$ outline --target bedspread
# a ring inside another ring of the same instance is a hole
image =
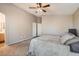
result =
[[[63,45],[59,44],[46,41],[37,39],[36,38],[32,40],[31,41],[28,53],[29,56],[78,56],[79,54],[70,52],[70,47],[68,46]]]

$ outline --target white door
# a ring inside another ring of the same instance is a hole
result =
[[[40,23],[38,23],[38,35],[39,37],[42,33],[42,24]]]
[[[33,23],[32,26],[33,27],[32,30],[32,35],[33,37],[38,36],[40,36],[42,34],[41,27],[42,26],[41,23]]]
[[[34,23],[36,22],[32,23],[32,37],[35,37],[36,35],[36,23]]]

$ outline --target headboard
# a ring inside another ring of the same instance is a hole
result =
[[[76,29],[69,29],[69,31],[67,32],[74,34],[76,36],[78,36],[77,31]]]

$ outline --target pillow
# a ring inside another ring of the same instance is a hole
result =
[[[76,36],[70,33],[68,33],[64,35],[60,38],[60,42],[63,44],[68,40],[69,40],[75,37]]]
[[[79,37],[74,37],[73,39],[69,40],[68,40],[63,44],[68,45],[79,41]]]
[[[77,42],[76,42],[69,44],[70,48],[71,53],[72,52],[79,53],[79,41]]]

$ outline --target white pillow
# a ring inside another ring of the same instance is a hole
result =
[[[65,42],[65,45],[68,45],[72,43],[77,42],[79,41],[79,37],[76,37],[72,39]]]
[[[75,35],[68,33],[64,35],[60,38],[60,42],[63,44],[68,40],[74,38],[75,36]]]

